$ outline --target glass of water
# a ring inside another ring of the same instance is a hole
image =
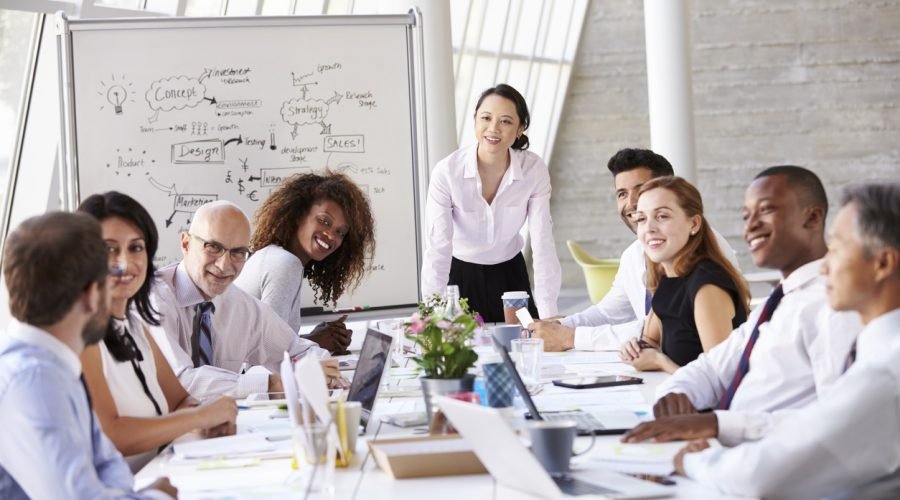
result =
[[[536,383],[540,382],[541,372],[541,363],[544,346],[543,339],[537,338],[529,338],[525,339],[515,339],[511,340],[511,356],[516,365],[517,370],[523,379]]]
[[[392,356],[395,364],[400,365],[403,360],[404,323],[403,320],[397,319],[388,319],[384,320],[379,320],[376,325],[377,330],[392,337]]]

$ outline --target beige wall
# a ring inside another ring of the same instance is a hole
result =
[[[690,1],[698,182],[710,221],[738,251],[744,271],[754,271],[741,236],[740,210],[744,189],[756,172],[768,165],[790,163],[809,167],[822,177],[834,208],[841,186],[852,181],[900,178],[900,2],[807,0],[787,1],[750,1],[694,0]],[[563,266],[563,286],[581,286],[584,279],[565,246],[565,239],[576,239],[599,257],[617,257],[634,238],[617,217],[606,160],[622,146],[650,147],[642,1],[591,0],[550,167],[553,184],[552,208],[558,250]]]

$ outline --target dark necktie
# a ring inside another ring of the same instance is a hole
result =
[[[766,302],[762,312],[747,342],[733,380],[716,408],[722,410],[727,410],[729,407],[738,387],[749,370],[749,359],[755,344],[758,338],[760,326],[769,321],[784,295],[781,284],[779,284],[770,295]]]
[[[213,354],[211,339],[212,322],[212,318],[215,308],[213,303],[208,301],[197,304],[196,314],[194,320],[194,329],[192,339],[192,356],[195,367],[198,367],[212,364]]]
[[[846,372],[854,363],[856,359],[857,349],[857,345],[856,341],[854,341],[848,354],[845,363],[843,371]]]
[[[91,436],[92,446],[93,444],[93,438],[94,414],[92,404],[92,399],[85,379],[83,374],[80,374],[80,380],[82,385],[85,393],[88,406],[90,422],[89,435]]]

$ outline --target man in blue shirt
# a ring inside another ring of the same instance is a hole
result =
[[[99,428],[81,377],[80,354],[85,346],[95,344],[103,338],[109,321],[109,300],[106,285],[108,269],[105,245],[98,222],[83,214],[55,212],[25,220],[7,239],[3,270],[9,293],[9,308],[14,319],[0,345],[0,424],[4,436],[0,443],[0,499],[131,498],[170,498],[178,493],[164,477],[145,490],[134,492],[133,477],[126,462]]]

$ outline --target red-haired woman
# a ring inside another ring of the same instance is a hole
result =
[[[742,276],[723,254],[703,214],[703,204],[698,190],[683,178],[672,176],[653,179],[641,187],[635,215],[638,237],[642,244],[647,262],[646,285],[652,296],[652,312],[646,323],[641,340],[633,339],[624,345],[621,353],[623,360],[640,370],[662,370],[670,373],[690,362],[722,341],[738,326],[746,320],[749,298],[748,288]]]

